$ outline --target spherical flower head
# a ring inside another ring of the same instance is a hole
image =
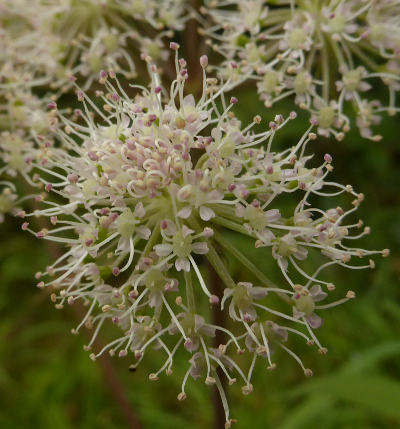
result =
[[[176,77],[168,91],[163,87],[156,67],[148,60],[151,85],[132,97],[125,92],[114,73],[101,72],[100,79],[104,87],[96,103],[77,85],[77,98],[84,106],[74,120],[59,111],[59,121],[66,126],[55,129],[56,136],[64,145],[54,148],[45,168],[35,163],[48,195],[43,201],[44,208],[28,215],[49,217],[53,227],[35,233],[25,221],[22,227],[40,238],[66,244],[66,252],[39,277],[39,288],[55,286],[60,291],[52,297],[58,309],[81,298],[90,305],[76,332],[85,324],[95,329],[88,350],[107,319],[121,328],[121,335],[91,357],[95,359],[105,351],[123,357],[132,352],[139,363],[150,348],[166,354],[165,364],[149,378],[155,381],[162,372],[171,373],[175,355],[179,350],[190,355],[179,398],[184,399],[188,377],[199,378],[209,385],[220,385],[216,367],[221,367],[232,385],[240,377],[244,395],[252,392],[251,378],[256,358],[267,359],[270,370],[274,368],[273,348],[282,348],[299,363],[305,374],[310,374],[298,355],[289,348],[291,337],[297,335],[324,351],[313,330],[320,326],[320,311],[348,300],[351,296],[319,306],[319,301],[332,289],[320,274],[324,268],[335,264],[350,268],[371,267],[371,263],[352,265],[352,260],[379,252],[353,249],[344,244],[359,224],[347,224],[346,219],[364,198],[352,189],[327,179],[333,158],[326,154],[318,167],[307,166],[310,156],[305,153],[316,137],[313,122],[292,147],[281,152],[274,151],[272,143],[281,128],[297,116],[292,112],[287,119],[278,114],[265,125],[259,116],[244,127],[231,110],[241,99],[224,96],[230,83],[208,78],[203,66],[203,92],[199,98],[184,94],[188,71],[176,45],[171,45],[175,53]],[[259,251],[275,260],[282,273],[282,285],[275,285],[227,238],[226,231],[247,237]],[[310,201],[314,194],[329,199],[346,193],[354,198],[353,207],[346,211],[333,202],[330,211],[314,207]],[[253,273],[258,283],[237,282],[221,254],[221,249]],[[235,327],[232,331],[209,321],[209,313],[203,314],[202,300],[230,316]],[[225,288],[223,296],[212,291],[202,269],[204,259],[214,268]],[[255,355],[250,371],[243,371],[233,359],[231,350]],[[284,217],[281,212],[279,200],[285,193],[293,197],[292,213]],[[311,253],[320,253],[325,261],[312,272],[305,262]],[[286,310],[276,309],[271,298],[274,294],[282,297]],[[226,342],[215,347],[213,340],[216,329],[222,332]],[[219,389],[226,412],[226,422],[231,421],[224,391]],[[303,278],[302,285],[295,283],[291,276]],[[221,109],[215,101],[222,98]]]
[[[377,142],[381,137],[373,133],[372,127],[379,122],[383,112],[393,115],[399,111],[394,102],[399,88],[399,63],[400,59],[398,22],[399,6],[397,1],[346,0],[338,2],[314,2],[292,1],[270,9],[264,2],[249,2],[249,8],[243,6],[243,2],[233,0],[228,14],[224,5],[211,1],[203,11],[209,19],[203,31],[211,40],[210,45],[225,58],[221,65],[215,68],[220,76],[224,76],[233,60],[239,65],[231,82],[232,88],[249,79],[256,82],[260,97],[268,108],[286,97],[293,97],[299,107],[310,112],[313,117],[320,117],[321,123],[318,132],[326,136],[334,135],[339,141],[350,128],[351,117],[344,114],[345,105],[349,105],[353,108],[357,124],[363,137]],[[370,91],[377,85],[387,87],[389,98],[376,98]],[[260,17],[250,31],[243,23],[256,16]],[[319,105],[334,103],[336,107],[334,112],[326,108],[321,113]]]

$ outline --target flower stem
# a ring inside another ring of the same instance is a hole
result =
[[[193,288],[191,272],[186,272],[185,270],[184,275],[184,277],[186,286],[187,304],[188,307],[190,312],[194,313],[195,311],[195,303],[194,292]]]
[[[278,288],[278,286],[276,285],[262,272],[243,254],[234,246],[219,232],[215,231],[214,236],[215,240],[226,250],[246,267],[250,272],[254,274],[261,283],[265,286],[272,288]],[[290,299],[285,295],[278,293],[278,294],[284,301],[289,302]]]
[[[218,429],[223,428],[226,420],[225,411],[220,391],[226,392],[226,378],[221,368],[217,366],[216,371],[216,378],[218,384],[214,386],[213,391],[213,400],[212,400],[214,412],[214,429]],[[223,292],[221,286],[220,277],[209,261],[208,265],[209,277],[209,282],[211,293],[218,296],[221,296]],[[226,327],[227,321],[224,312],[215,304],[212,308],[212,320],[213,324],[222,327]],[[224,344],[225,340],[223,331],[217,329],[215,332],[214,343],[214,347],[218,348],[220,344]]]
[[[322,55],[322,72],[323,88],[322,90],[323,94],[323,98],[327,103],[327,105],[329,101],[330,79],[329,65],[328,56],[328,51],[327,53],[328,46],[320,30],[319,33],[319,38],[322,45],[321,53]]]
[[[229,272],[226,266],[221,259],[213,245],[210,243],[208,243],[209,251],[206,255],[209,262],[225,285],[230,288],[235,287],[236,285]]]
[[[220,216],[216,216],[210,220],[212,221],[210,222],[223,226],[227,228],[245,235],[249,235],[250,236],[249,232],[247,231],[245,227],[237,223]]]

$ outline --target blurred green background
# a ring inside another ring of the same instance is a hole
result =
[[[357,300],[324,312],[324,326],[318,331],[319,338],[330,351],[325,357],[301,344],[298,352],[307,366],[313,369],[314,377],[306,379],[296,363],[287,355],[276,353],[277,370],[271,373],[259,362],[253,382],[255,389],[251,395],[243,396],[238,385],[229,388],[232,416],[238,419],[237,428],[267,429],[295,429],[400,428],[400,191],[400,126],[398,118],[385,118],[380,131],[384,138],[379,144],[361,139],[355,129],[341,142],[319,139],[311,144],[318,160],[327,152],[333,156],[335,168],[332,177],[339,182],[352,184],[356,190],[364,192],[366,197],[354,219],[362,218],[372,229],[371,235],[361,240],[358,245],[367,248],[391,248],[391,255],[388,259],[376,258],[376,270],[356,271],[337,269],[329,271],[329,278],[343,295],[349,289],[356,291]],[[70,307],[60,311],[53,308],[45,292],[37,291],[33,273],[44,268],[54,257],[43,243],[20,230],[20,221],[8,217],[0,228],[0,429],[92,429],[134,428],[133,412],[144,429],[211,428],[213,419],[212,390],[200,382],[189,382],[187,401],[179,403],[176,398],[186,366],[177,362],[173,377],[162,376],[158,382],[148,382],[148,374],[161,363],[156,353],[150,353],[134,374],[127,370],[132,358],[115,358],[93,363],[82,348],[86,341],[84,333],[76,337],[69,332],[77,323],[77,315]],[[254,91],[244,89],[236,92],[240,98],[235,112],[245,123],[262,111],[267,119],[277,113],[275,107],[269,112],[257,101]],[[275,149],[291,146],[308,126],[305,116],[301,115],[277,137]],[[269,273],[274,264],[269,254],[249,248],[248,252],[256,264]],[[287,116],[290,106],[284,105],[280,112]],[[110,326],[103,335],[113,335]]]

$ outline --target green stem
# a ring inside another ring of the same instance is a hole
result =
[[[375,71],[379,70],[379,65],[373,61],[370,57],[360,50],[359,47],[351,43],[347,44],[350,50],[356,55],[364,62],[373,70]]]
[[[323,98],[328,104],[329,100],[330,80],[330,77],[328,55],[327,49],[328,49],[327,43],[325,41],[323,36],[320,30],[318,33],[320,41],[322,46],[321,50],[322,56],[322,69],[323,91]]]
[[[347,64],[346,63],[346,62],[341,51],[339,46],[338,43],[331,38],[329,38],[330,44],[335,55],[336,59],[338,62],[339,66]]]
[[[161,312],[163,308],[163,305],[158,305],[160,306],[156,307],[153,315],[153,319],[157,322],[158,322],[161,315]]]
[[[287,9],[273,9],[269,11],[268,12],[268,17],[261,21],[260,23],[263,27],[270,26],[280,23],[284,24],[285,22],[290,20],[291,14]]]
[[[191,272],[186,272],[185,270],[184,275],[184,277],[186,286],[187,304],[188,307],[190,312],[195,313],[195,305],[194,292],[193,288]]]
[[[232,288],[236,286],[236,284],[232,278],[226,266],[221,259],[218,254],[214,247],[208,242],[209,251],[206,255],[209,262],[217,273],[220,278],[224,283],[227,287]]]
[[[220,233],[215,231],[214,236],[215,240],[238,260],[256,276],[264,285],[268,287],[272,287],[276,288],[277,286],[260,271],[253,263],[234,246]]]
[[[221,204],[210,204],[209,206],[217,215],[222,216],[236,222],[238,221],[240,222],[241,220],[236,214],[235,208],[226,205],[221,207]]]
[[[222,226],[232,230],[251,237],[251,236],[244,226],[219,216],[216,216],[210,220],[211,222]]]
[[[215,240],[226,250],[230,253],[247,268],[250,272],[254,274],[257,278],[264,286],[272,288],[280,288],[273,282],[262,272],[244,255],[234,246],[220,233],[215,231],[214,236]],[[286,295],[278,293],[281,298],[287,302],[291,301]]]

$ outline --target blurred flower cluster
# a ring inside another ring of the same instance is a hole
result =
[[[129,80],[137,75],[136,63],[141,63],[140,57],[151,56],[154,61],[162,63],[168,59],[168,51],[164,50],[165,41],[177,31],[182,29],[189,16],[182,0],[151,1],[105,0],[5,0],[0,6],[0,177],[5,174],[15,177],[20,172],[29,184],[33,183],[26,174],[30,169],[30,160],[37,156],[42,158],[51,144],[50,128],[53,132],[58,120],[48,121],[46,107],[49,102],[57,100],[64,94],[74,90],[74,82],[77,78],[86,90],[93,90],[100,70],[113,70]]]
[[[56,90],[65,91],[71,86],[69,76],[80,76],[84,82],[84,86],[88,89],[101,69],[113,69],[128,78],[136,76],[136,67],[132,56],[144,53],[153,57],[155,61],[167,58],[162,39],[167,35],[171,35],[174,30],[182,29],[187,17],[183,2],[179,0],[156,1],[152,0],[147,2],[122,0],[5,0],[0,7],[1,39],[0,77],[4,86],[29,88],[47,85]]]
[[[395,103],[396,95],[400,88],[399,76],[400,66],[400,2],[396,0],[335,0],[239,1],[220,2],[209,0],[202,12],[212,19],[205,21],[203,33],[208,37],[210,46],[223,57],[222,63],[216,66],[218,73],[224,75],[228,64],[235,64],[236,74],[233,87],[249,79],[256,81],[258,93],[267,107],[287,97],[293,97],[296,105],[310,112],[318,121],[318,133],[326,136],[333,135],[340,141],[351,127],[347,105],[355,112],[357,125],[363,137],[377,141],[382,137],[372,131],[373,125],[379,124],[383,112],[393,115],[399,110]],[[381,99],[373,89],[377,86],[387,87],[387,100]]]
[[[365,250],[350,244],[371,231],[353,216],[364,198],[363,194],[330,178],[333,168],[331,155],[313,157],[319,134],[342,138],[351,121],[343,109],[347,100],[354,106],[362,136],[378,140],[369,127],[385,112],[396,113],[395,94],[398,88],[398,1],[344,1],[292,1],[206,2],[198,11],[181,1],[73,0],[4,1],[0,7],[0,222],[8,212],[22,219],[22,229],[59,248],[59,257],[36,276],[38,289],[49,288],[57,309],[82,301],[86,307],[85,315],[73,333],[85,326],[93,331],[87,347],[93,361],[105,352],[122,357],[130,355],[135,369],[150,349],[164,354],[165,362],[148,377],[155,381],[163,373],[172,375],[176,354],[187,354],[188,362],[178,399],[184,401],[189,377],[217,387],[225,412],[227,429],[232,423],[225,388],[239,380],[243,394],[251,394],[254,369],[259,360],[271,371],[277,366],[275,350],[281,349],[297,362],[306,376],[312,375],[295,346],[298,337],[324,355],[327,351],[314,333],[323,324],[323,311],[356,297],[352,290],[338,291],[324,270],[335,265],[351,269],[375,268],[372,255],[388,256],[388,250]],[[294,94],[296,105],[313,113],[290,148],[274,149],[281,130],[291,121],[299,121],[294,110],[287,115],[259,112],[249,124],[242,124],[234,112],[239,101],[230,91],[247,80],[254,81],[266,106]],[[168,41],[174,32],[185,30],[189,22],[211,38],[210,45],[225,58],[210,65],[205,42],[195,54],[199,71],[190,71],[177,43]],[[279,285],[269,279],[232,237],[240,238],[277,265],[280,276]],[[361,97],[375,78],[388,87],[389,103]],[[115,338],[98,351],[91,348],[106,324],[114,325]],[[253,275],[249,281],[237,280],[231,261]],[[212,281],[210,271],[219,277],[218,285]]]

